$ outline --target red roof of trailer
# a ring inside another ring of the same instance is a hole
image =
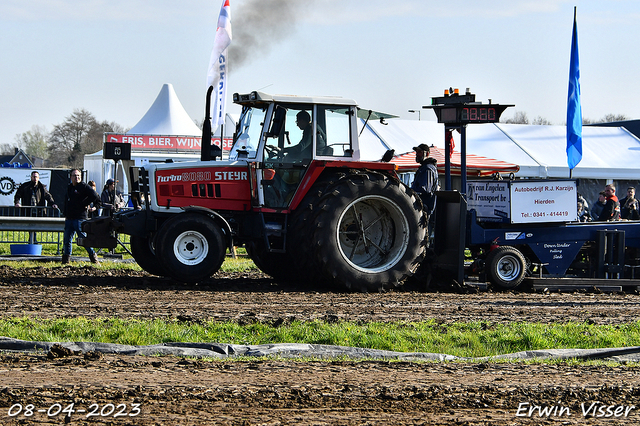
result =
[[[489,176],[497,172],[502,174],[515,173],[519,171],[519,166],[515,164],[489,158],[472,154],[467,154],[466,158],[467,176]],[[408,172],[417,170],[420,166],[415,160],[415,151],[409,152],[395,156],[390,162],[396,164],[399,172]],[[445,152],[439,147],[431,146],[429,156],[437,160],[439,173],[445,174]],[[451,175],[461,175],[461,155],[459,151],[454,151],[451,157]]]

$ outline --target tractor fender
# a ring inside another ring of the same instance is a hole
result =
[[[202,214],[211,217],[214,221],[220,225],[225,232],[227,239],[227,244],[229,249],[233,251],[233,236],[230,224],[228,222],[224,217],[217,212],[213,210],[204,207],[198,206],[187,206],[182,209],[187,213],[193,213]]]

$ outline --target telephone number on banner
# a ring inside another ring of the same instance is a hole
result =
[[[552,212],[554,211],[550,212],[533,212],[531,215],[523,213],[523,217],[535,217],[533,218],[542,217],[568,217],[570,212],[566,211]]]

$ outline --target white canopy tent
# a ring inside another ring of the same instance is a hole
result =
[[[144,135],[169,135],[192,136],[200,136],[202,132],[189,116],[179,100],[171,84],[164,84],[154,102],[140,121],[127,132],[127,134]]]
[[[569,178],[566,151],[566,126],[523,125],[493,123],[467,125],[467,153],[516,164],[521,168],[515,176],[533,178]],[[583,131],[583,159],[572,172],[572,178],[624,180],[640,180],[640,140],[622,127],[598,127],[584,126]],[[378,160],[387,148],[395,149],[396,155],[412,151],[413,147],[421,143],[425,143],[444,149],[444,125],[437,122],[393,119],[384,124],[375,121],[367,124],[374,134],[361,141],[362,157],[369,160]],[[456,150],[460,150],[460,135],[455,132]]]
[[[126,135],[146,135],[169,136],[200,137],[201,131],[188,114],[179,100],[171,84],[164,84],[152,105],[138,123],[128,131]],[[84,168],[87,172],[87,179],[96,181],[98,192],[102,191],[102,186],[107,179],[114,178],[114,173],[118,173],[115,178],[119,182],[118,189],[127,194],[129,190],[126,167],[120,168],[115,172],[115,164],[114,160],[103,159],[103,151],[101,150],[95,153],[84,155]],[[200,158],[200,151],[196,150],[189,152],[173,150],[150,149],[140,150],[132,149],[131,160],[136,165],[142,165],[148,163],[164,162],[168,159],[175,161],[195,160]],[[233,118],[226,116],[226,125],[230,129],[235,129]]]
[[[640,180],[640,140],[635,136],[622,127],[598,127],[584,126],[582,132],[583,137],[582,148],[582,161],[573,169],[572,178],[604,179],[621,180]],[[538,177],[545,178],[569,178],[566,150],[566,126],[546,126],[503,124],[496,124],[513,142],[536,161],[541,166]]]

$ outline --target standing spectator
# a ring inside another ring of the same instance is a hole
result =
[[[75,233],[80,237],[86,237],[86,235],[81,229],[81,225],[83,221],[87,220],[88,206],[93,203],[96,207],[100,205],[100,197],[90,186],[82,181],[81,172],[77,169],[71,170],[71,182],[67,188],[66,201],[64,210],[65,222],[63,246],[62,264],[68,264],[72,250],[72,240]],[[87,252],[92,263],[99,264],[96,253],[91,247],[86,247]]]
[[[25,182],[17,188],[14,198],[14,203],[15,207],[28,206],[33,206],[44,207],[46,202],[54,208],[58,208],[51,194],[47,190],[45,186],[39,180],[39,172],[34,170],[31,173],[30,181]]]
[[[627,215],[627,220],[640,220],[640,203],[638,200],[634,199],[632,203],[631,200],[627,201],[629,212],[628,217]]]
[[[594,220],[598,220],[598,219],[604,208],[606,200],[605,193],[604,191],[600,191],[598,199],[594,204],[591,210],[591,216]]]
[[[579,193],[577,193],[577,201],[582,203],[584,211],[585,210],[588,214],[589,209],[589,205],[588,201],[584,198],[584,196]]]
[[[623,219],[630,219],[630,212],[633,210],[637,211],[640,210],[638,203],[638,201],[635,197],[635,188],[630,186],[627,190],[627,196],[620,200],[620,217]]]
[[[584,208],[584,204],[580,201],[577,201],[577,209],[578,221],[583,222],[588,222],[592,221],[592,219],[588,210]]]
[[[103,189],[101,196],[101,201],[103,209],[103,216],[110,216],[126,206],[123,195],[120,191],[116,189],[115,185],[115,181],[112,179],[108,179]]]
[[[438,180],[437,161],[435,158],[429,157],[430,149],[427,144],[421,144],[413,148],[416,153],[416,162],[421,165],[415,174],[414,180],[411,186],[412,189],[417,192],[422,200],[424,208],[428,215],[429,221],[429,235],[431,235],[435,222],[434,223],[435,215],[434,214],[436,202],[436,197],[435,193],[438,189],[439,184]]]
[[[620,204],[616,195],[615,194],[615,186],[612,184],[610,184],[605,187],[605,195],[606,201],[603,210],[598,219],[600,221],[619,220],[620,216]]]
[[[91,218],[98,217],[100,212],[99,213],[99,208],[92,203],[88,206],[88,218]],[[88,180],[88,184],[97,194],[97,191],[95,181],[91,180],[89,182]]]

